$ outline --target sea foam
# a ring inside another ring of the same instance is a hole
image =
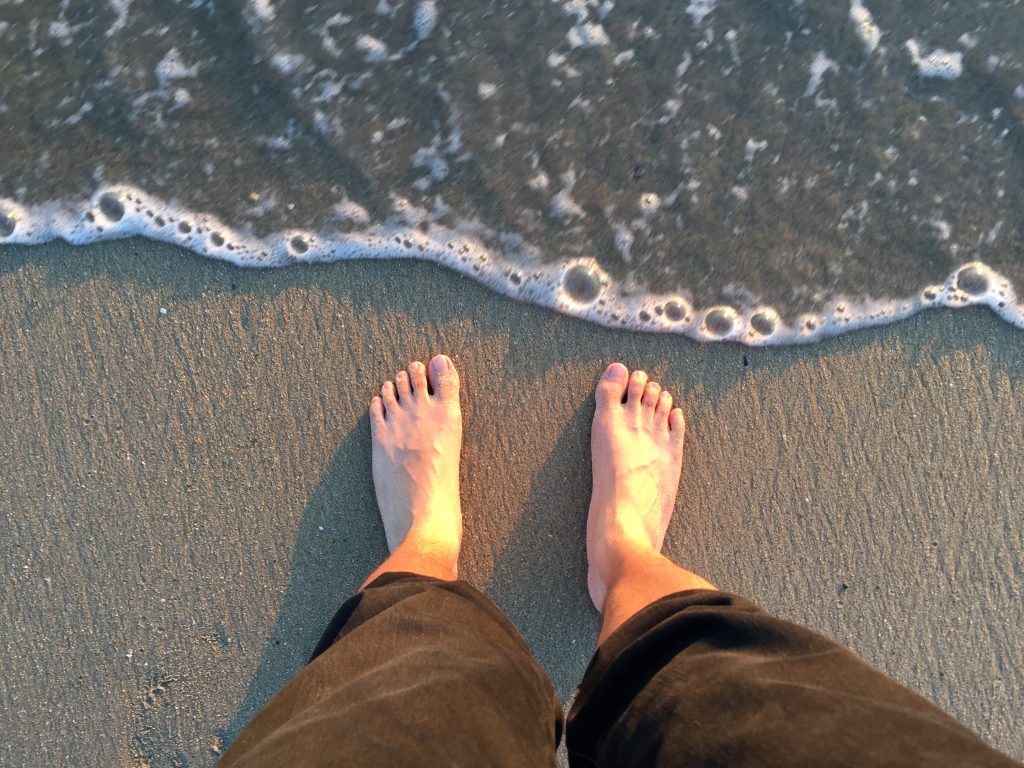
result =
[[[5,150],[0,159],[0,245],[63,239],[75,245],[138,235],[249,268],[356,259],[424,259],[453,269],[507,296],[612,327],[761,345],[798,343],[897,319],[929,307],[985,306],[1020,327],[1023,180],[1016,160],[1024,84],[1023,49],[1010,24],[953,28],[958,22],[889,14],[878,0],[852,0],[838,15],[826,0],[784,3],[768,14],[761,7],[700,0],[651,5],[608,0],[527,0],[501,14],[470,0],[382,0],[358,12],[292,0],[248,0],[240,10],[202,0],[183,5],[153,0],[113,0],[70,14],[67,4],[7,4],[0,34],[7,63],[0,107],[5,123]],[[1016,14],[1012,0],[992,0],[993,13]]]
[[[261,268],[362,259],[418,259],[434,262],[473,278],[499,293],[610,327],[684,334],[700,341],[733,341],[752,346],[805,343],[850,330],[893,322],[928,307],[987,306],[1013,325],[1024,328],[1024,308],[1006,279],[981,262],[965,263],[939,284],[928,286],[916,296],[901,300],[867,301],[838,297],[829,302],[826,313],[802,315],[795,324],[785,324],[773,306],[755,306],[742,311],[732,306],[694,307],[681,295],[622,296],[615,281],[594,259],[584,258],[524,270],[487,246],[472,228],[454,229],[427,223],[426,212],[400,199],[390,220],[355,232],[326,234],[296,230],[283,231],[259,238],[236,231],[213,215],[196,212],[156,199],[133,187],[121,185],[99,189],[87,203],[23,206],[11,200],[0,200],[0,243],[39,244],[62,238],[73,246],[137,236],[181,246],[201,255],[243,267]],[[343,216],[365,223],[365,210],[341,203]],[[648,216],[659,202],[654,195],[644,195],[639,206]]]
[[[949,51],[942,48],[937,48],[928,52],[924,52],[922,46],[917,40],[912,38],[904,44],[913,62],[922,77],[931,78],[939,78],[947,80],[954,80],[962,74],[962,53]]]

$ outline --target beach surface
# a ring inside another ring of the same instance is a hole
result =
[[[984,310],[931,311],[900,323],[803,347],[760,349],[604,329],[505,299],[437,266],[362,262],[255,272],[204,260],[172,247],[134,240],[73,249],[63,244],[3,249],[0,284],[0,553],[2,560],[0,643],[0,764],[10,765],[208,766],[272,694],[303,664],[330,616],[386,553],[371,482],[367,404],[383,380],[412,360],[447,351],[463,372],[465,435],[462,470],[466,536],[461,564],[463,577],[486,592],[518,625],[567,702],[586,667],[598,631],[585,586],[584,528],[589,492],[592,386],[609,361],[644,368],[684,402],[689,428],[680,499],[665,547],[669,555],[716,583],[842,642],[1019,760],[1024,751],[1024,335]]]

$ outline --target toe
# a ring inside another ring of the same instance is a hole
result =
[[[653,414],[660,398],[661,390],[660,384],[656,382],[648,382],[644,390],[642,398],[642,405],[645,410]]]
[[[428,391],[425,367],[422,362],[416,361],[409,365],[407,370],[409,377],[413,394],[418,398],[426,397],[429,393]]]
[[[685,432],[685,419],[681,408],[673,408],[669,415],[669,431],[673,439],[681,443],[683,441]]]
[[[673,398],[669,392],[663,391],[659,398],[655,414],[655,418],[659,423],[666,424],[672,409]]]
[[[459,385],[459,376],[452,360],[447,355],[437,355],[430,360],[430,382],[433,390],[434,396],[444,400],[458,399]]]
[[[409,377],[406,371],[401,371],[396,373],[395,380],[399,401],[410,401],[412,396]]]
[[[628,371],[624,365],[617,361],[608,366],[596,388],[595,397],[599,407],[607,407],[621,404],[626,390]]]
[[[639,410],[642,402],[642,396],[646,386],[648,379],[646,372],[638,370],[633,372],[628,385],[626,404],[634,410]]]
[[[391,411],[397,408],[397,398],[395,384],[389,380],[382,385],[381,392],[381,396],[386,410]]]
[[[369,419],[371,428],[371,432],[375,433],[380,428],[384,425],[385,415],[383,401],[381,397],[373,397],[370,403],[369,410]]]

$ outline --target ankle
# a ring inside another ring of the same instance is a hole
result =
[[[620,626],[648,606],[669,595],[694,589],[717,590],[714,585],[696,574],[675,564],[661,553],[648,547],[625,554],[613,579],[607,583],[607,594],[602,609],[602,627],[599,638],[600,644]]]
[[[605,522],[600,531],[599,542],[602,548],[610,558],[616,561],[637,557],[648,557],[659,554],[652,544],[652,534],[647,528],[643,520],[631,515],[625,515],[621,517],[611,516]]]
[[[439,535],[428,527],[414,524],[393,555],[400,555],[403,560],[419,566],[410,569],[417,573],[447,580],[454,580],[458,578],[458,562],[460,547],[458,535]]]
[[[637,531],[626,528],[616,527],[612,530],[605,530],[603,535],[588,547],[588,558],[590,567],[597,570],[598,575],[609,591],[628,574],[635,571],[643,564],[662,557],[653,547],[648,537]]]

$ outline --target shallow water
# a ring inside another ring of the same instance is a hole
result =
[[[427,258],[453,267],[509,295],[607,324],[758,344],[796,342],[902,317],[926,306],[986,303],[1011,323],[1024,326],[1024,309],[1013,288],[1024,284],[1024,6],[1012,0],[981,3],[678,0],[673,2],[421,0],[314,4],[292,0],[48,2],[0,0],[0,242],[38,242],[60,236],[74,243],[141,234],[241,264],[267,266],[345,258]]]

